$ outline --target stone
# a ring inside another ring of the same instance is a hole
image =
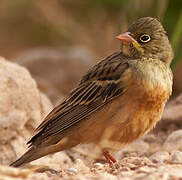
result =
[[[168,151],[177,150],[182,150],[182,130],[177,130],[175,131],[169,135],[163,145],[163,148]]]
[[[169,124],[174,123],[178,125],[179,128],[179,125],[182,125],[182,94],[180,95],[176,98],[175,99],[168,102],[164,110],[163,117],[162,115],[162,120],[157,124],[157,128],[162,129],[160,128],[165,128],[169,126]]]
[[[101,179],[106,180],[115,180],[119,179],[115,176],[111,174],[105,172],[105,173],[100,174],[97,178],[99,180]]]
[[[16,157],[23,153],[25,149],[25,143],[31,136],[33,131],[36,127],[39,124],[52,108],[52,104],[45,95],[41,94],[38,89],[36,82],[32,78],[30,74],[25,68],[18,65],[14,63],[9,62],[0,56],[0,75],[1,79],[0,84],[0,102],[1,100],[0,107],[0,163],[7,164],[11,161],[16,159]]]
[[[170,156],[168,152],[166,151],[161,151],[157,152],[150,156],[149,159],[154,163],[163,163],[167,161],[168,159],[169,161]]]
[[[141,139],[139,139],[137,140],[131,144],[127,146],[126,146],[121,150],[124,151],[129,151],[133,152],[134,151],[139,152],[143,151],[141,152],[147,152],[149,150],[149,146],[148,143],[145,142]]]
[[[55,153],[54,153],[41,158],[30,163],[33,165],[40,166],[45,165],[49,167],[50,169],[54,169],[56,171],[60,171],[60,169],[69,169],[71,167],[72,169],[73,164],[71,160],[68,156],[64,151],[59,152]]]
[[[114,152],[113,154],[116,159],[120,159],[124,156],[126,155],[124,154],[131,154],[129,155],[133,154],[135,155],[139,154],[143,154],[147,152],[148,150],[149,152],[149,144],[143,141],[142,139],[139,139],[134,142],[130,144],[125,146],[119,151]]]
[[[85,173],[89,173],[90,172],[90,168],[86,166],[82,160],[80,159],[76,159],[74,166],[74,168],[78,169],[80,172]]]
[[[182,164],[182,152],[180,151],[173,151],[171,155],[170,162],[170,163],[179,164],[177,163]]]
[[[67,171],[75,173],[78,173],[78,169],[74,168],[68,168]]]

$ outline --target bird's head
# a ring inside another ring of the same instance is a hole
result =
[[[122,42],[121,45],[121,49],[125,55],[135,58],[146,57],[150,57],[155,59],[159,59],[169,65],[172,60],[173,56],[173,52],[167,36],[166,32],[161,24],[157,19],[150,17],[144,17],[139,19],[131,25],[128,29],[128,31],[116,37],[118,39]]]

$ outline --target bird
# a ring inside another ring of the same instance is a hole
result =
[[[170,65],[174,55],[167,34],[159,20],[153,17],[143,17],[138,19],[130,25],[127,31],[115,37],[120,41],[121,48],[116,52],[105,58],[89,69],[87,73],[82,77],[76,88],[71,91],[59,105],[52,110],[37,128],[33,137],[28,141],[29,149],[17,160],[9,166],[18,167],[52,153],[67,150],[79,144],[87,144],[92,143],[99,146],[107,161],[111,164],[117,161],[110,153],[111,150],[119,150],[126,145],[131,143],[152,129],[161,118],[165,105],[172,92],[173,77]]]

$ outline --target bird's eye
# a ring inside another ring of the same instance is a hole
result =
[[[140,41],[144,43],[145,43],[151,40],[150,36],[146,34],[144,34],[140,36]]]

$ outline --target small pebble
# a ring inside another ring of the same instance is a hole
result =
[[[95,163],[94,166],[98,168],[103,168],[104,166],[104,164],[99,163]]]
[[[78,169],[74,168],[68,168],[67,171],[75,173],[78,173]]]

